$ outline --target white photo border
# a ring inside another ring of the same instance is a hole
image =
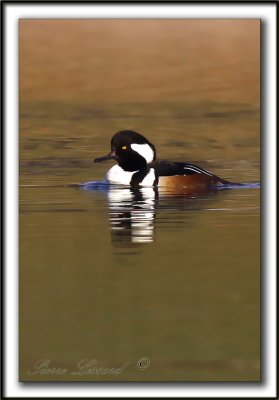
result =
[[[277,3],[265,1],[261,2],[191,3],[118,3],[70,2],[66,3],[36,2],[8,2],[2,2],[4,66],[4,74],[3,78],[4,88],[3,114],[4,120],[4,187],[5,222],[3,298],[4,308],[4,358],[2,382],[3,398],[33,398],[54,398],[131,397],[146,397],[235,398],[276,398],[276,210],[276,57]],[[71,382],[57,383],[18,383],[18,163],[18,18],[150,18],[246,18],[261,19],[261,144],[262,209],[261,218],[261,286],[262,294],[261,309],[262,355],[261,360],[262,382],[232,383],[206,383],[202,382],[192,383],[88,383]]]

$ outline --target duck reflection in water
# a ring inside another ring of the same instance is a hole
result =
[[[208,206],[208,201],[217,190],[202,190],[193,193],[192,189],[188,194],[186,189],[179,191],[158,189],[149,187],[147,188],[119,187],[112,185],[107,192],[109,207],[111,233],[112,241],[115,245],[134,244],[146,244],[154,241],[155,222],[156,213],[164,213],[164,211],[186,211],[201,210]]]
[[[112,237],[112,241],[116,243],[126,242],[135,243],[149,243],[153,241],[154,233],[154,225],[156,201],[158,194],[156,189],[150,188],[116,188],[109,190],[108,195],[110,214],[110,220]]]

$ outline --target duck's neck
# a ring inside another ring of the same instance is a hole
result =
[[[147,163],[144,157],[143,157],[139,154],[135,152],[131,152],[126,154],[125,157],[119,159],[118,162],[119,166],[125,171],[130,172],[142,171],[146,169],[147,165]]]

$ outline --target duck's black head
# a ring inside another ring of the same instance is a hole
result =
[[[114,159],[118,161],[118,165],[126,171],[137,171],[146,168],[147,164],[148,164],[156,160],[156,151],[155,146],[151,143],[142,135],[133,131],[125,130],[117,132],[112,138],[111,141],[111,152],[107,155],[103,157],[94,159],[94,162],[98,162],[103,161],[110,159]]]

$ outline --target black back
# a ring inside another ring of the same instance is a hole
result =
[[[207,175],[215,176],[214,175],[204,169],[192,164],[181,162],[175,162],[164,160],[158,160],[148,165],[150,168],[154,168],[155,170],[156,175],[160,176],[191,175],[195,174],[204,173]]]

